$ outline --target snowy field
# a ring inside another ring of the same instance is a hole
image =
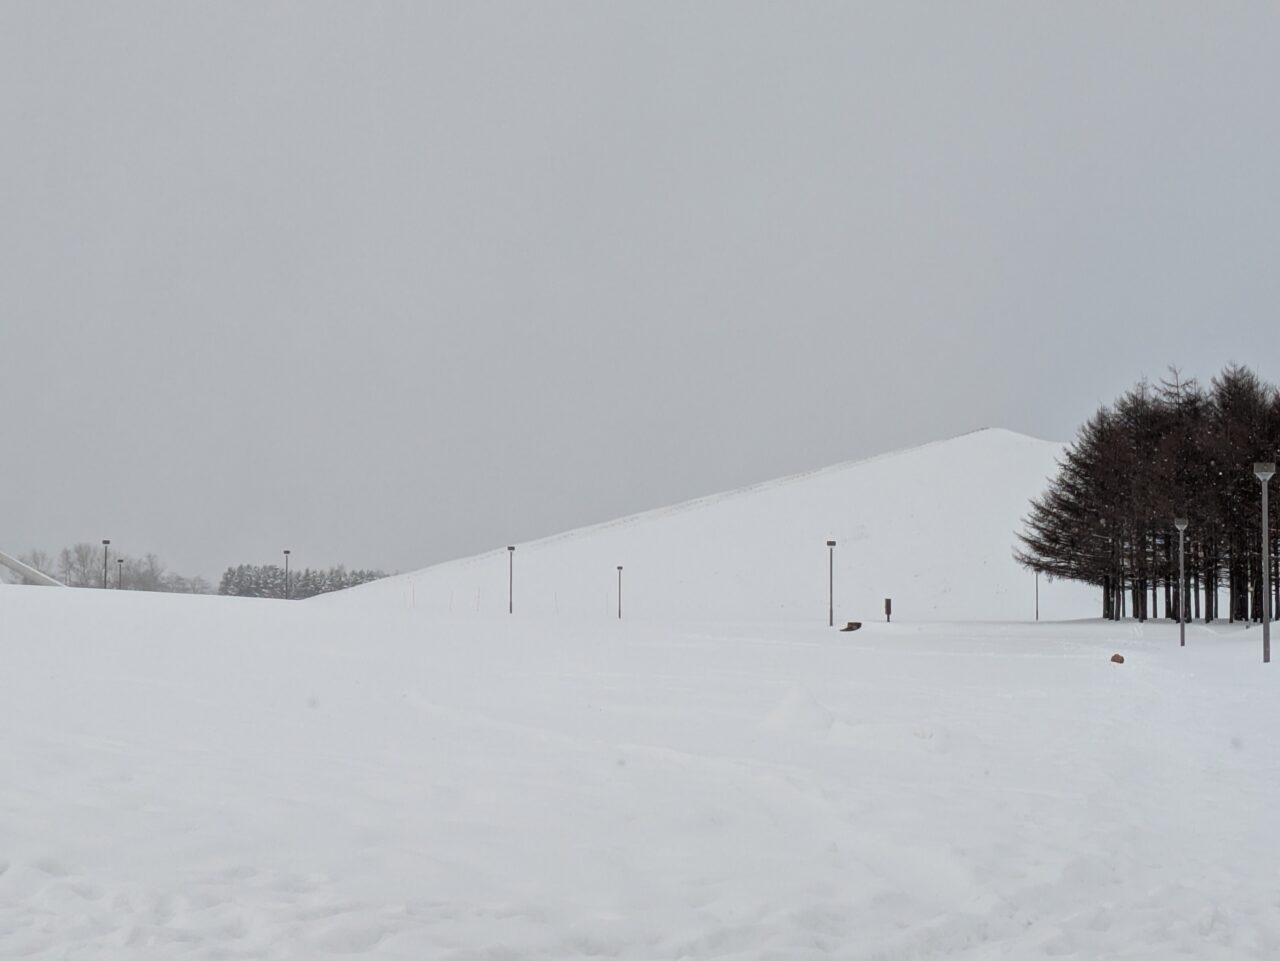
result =
[[[1274,958],[1280,955],[1280,833],[1279,664],[1260,664],[1260,630],[1191,628],[1183,651],[1170,624],[873,624],[853,635],[807,625],[639,623],[532,616],[444,617],[406,609],[0,586],[0,693],[6,712],[0,759],[0,959],[50,959],[619,959]]]

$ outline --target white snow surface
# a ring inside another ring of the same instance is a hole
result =
[[[1277,664],[1261,665],[1259,629],[1193,626],[1182,650],[1173,624],[1042,623],[874,624],[849,635],[816,624],[652,623],[520,614],[442,617],[420,609],[0,586],[0,958],[9,959],[557,959],[1159,959],[1263,959],[1280,955],[1280,906],[1275,867],[1280,847]]]
[[[1064,446],[1000,429],[987,429],[936,443],[802,474],[520,544],[511,560],[504,544],[495,550],[317,599],[317,603],[370,603],[447,614],[507,612],[510,575],[514,605],[521,613],[617,616],[617,565],[623,565],[623,616],[659,622],[694,619],[797,623],[828,616],[829,559],[825,541],[834,539],[835,616],[842,621],[882,619],[884,598],[893,599],[895,618],[907,620],[1033,619],[1035,610],[1035,577],[1013,561],[1015,538],[1032,498],[1045,491]],[[1102,602],[1096,588],[1041,578],[1041,616],[1061,619],[1097,616]]]

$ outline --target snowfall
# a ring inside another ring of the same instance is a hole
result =
[[[583,959],[1272,958],[1280,956],[1280,751],[1275,748],[1280,663],[1263,665],[1259,627],[1190,624],[1181,648],[1176,624],[1092,621],[1098,597],[1073,585],[1041,583],[1041,621],[1034,621],[1034,580],[1010,558],[1011,533],[1061,448],[1003,432],[986,433],[631,518],[305,602],[0,586],[0,959]],[[929,463],[963,475],[946,505],[908,506]],[[855,633],[828,628],[828,537],[835,539],[835,618],[864,621]],[[924,528],[942,517],[952,525],[942,539]],[[893,590],[894,619],[886,624],[881,601]],[[616,564],[625,567],[619,619]]]

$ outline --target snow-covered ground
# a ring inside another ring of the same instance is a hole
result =
[[[706,618],[795,623],[826,615],[828,600],[828,539],[835,539],[834,568],[836,617],[846,621],[879,618],[885,597],[891,597],[896,615],[913,620],[1032,619],[1035,611],[1035,577],[1013,561],[1014,542],[1032,498],[1044,493],[1064,446],[1000,429],[987,429],[943,441],[715,495],[518,545],[514,560],[514,602],[522,613],[608,616],[617,606],[616,566],[624,566],[623,601],[628,616],[658,622]],[[507,612],[509,563],[505,544],[496,550],[361,587],[331,599],[340,603],[362,602],[444,614]],[[1041,580],[1041,614],[1054,618],[1094,617],[1100,613],[1100,593],[1085,586]]]
[[[1182,650],[1171,624],[875,624],[849,635],[815,625],[745,622],[664,624],[520,614],[443,617],[400,605],[319,604],[0,586],[0,958],[69,959],[578,959],[1273,958],[1280,954],[1280,900],[1275,881],[1280,842],[1277,665],[1260,664],[1260,630],[1193,627]]]

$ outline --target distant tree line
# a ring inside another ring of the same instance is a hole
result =
[[[137,557],[119,553],[108,546],[106,558],[106,585],[109,589],[206,594],[213,593],[213,587],[202,577],[186,577],[167,570],[163,562],[153,552]],[[69,586],[87,588],[103,588],[104,549],[102,544],[82,542],[63,549],[56,556],[38,549],[19,556],[21,561]],[[223,595],[281,598],[285,596],[284,568],[274,565],[239,565],[225,570],[216,592]],[[358,585],[387,576],[385,572],[373,570],[348,570],[344,565],[322,570],[289,571],[289,598],[305,598]]]
[[[306,568],[300,571],[289,571],[287,592],[284,568],[277,565],[240,565],[226,569],[218,586],[218,594],[236,596],[301,599],[366,583],[387,576],[385,572],[373,570],[347,570],[343,565],[323,570]]]
[[[199,576],[187,577],[167,570],[163,562],[152,552],[137,558],[113,551],[108,546],[106,560],[106,586],[111,589],[184,593],[211,593],[211,584]],[[104,549],[101,544],[82,542],[62,549],[56,556],[41,550],[33,550],[18,558],[26,564],[72,587],[103,588]]]
[[[1270,557],[1261,557],[1261,488],[1252,468],[1256,461],[1275,461],[1280,444],[1280,394],[1246,367],[1229,366],[1204,389],[1194,381],[1181,380],[1176,370],[1155,386],[1143,382],[1091,417],[1067,451],[1047,492],[1032,502],[1016,554],[1022,565],[1048,575],[1098,585],[1102,590],[1102,615],[1107,618],[1157,618],[1163,597],[1165,617],[1178,617],[1178,536],[1173,519],[1181,515],[1190,521],[1185,536],[1189,618],[1259,620],[1262,615],[1262,563],[1270,564],[1275,605],[1280,607],[1280,547],[1274,534],[1280,511],[1280,492],[1274,484],[1270,498]],[[1226,597],[1226,612],[1219,610],[1220,593]]]

